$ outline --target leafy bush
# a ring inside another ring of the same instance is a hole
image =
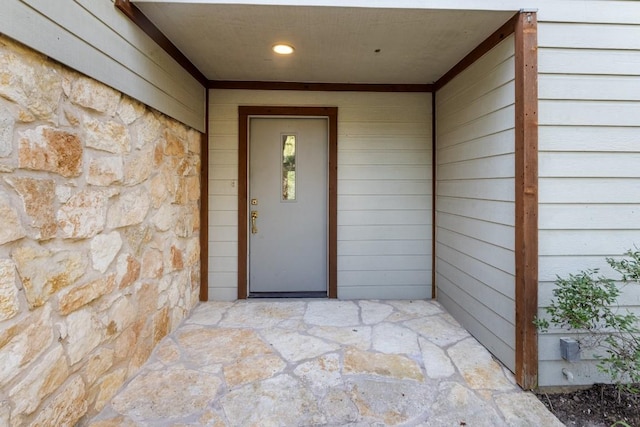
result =
[[[568,278],[557,278],[556,287],[553,292],[554,298],[546,309],[549,319],[535,319],[535,325],[544,332],[552,325],[577,333],[580,350],[590,349],[603,351],[598,355],[593,355],[598,361],[598,369],[610,376],[611,380],[621,388],[636,392],[630,383],[640,383],[640,317],[626,310],[624,312],[619,308],[618,299],[621,293],[621,288],[630,283],[640,284],[640,250],[625,252],[626,259],[618,260],[607,258],[607,263],[616,271],[621,274],[620,285],[616,285],[616,280],[598,275],[598,269],[584,270],[575,275],[570,274]]]

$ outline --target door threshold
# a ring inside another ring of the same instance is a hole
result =
[[[247,296],[252,299],[269,298],[328,298],[327,291],[321,291],[319,292],[252,292]]]

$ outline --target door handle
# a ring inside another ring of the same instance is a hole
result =
[[[251,233],[253,234],[257,234],[258,230],[257,229],[257,225],[258,211],[251,211]]]

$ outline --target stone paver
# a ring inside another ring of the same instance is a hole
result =
[[[87,424],[93,427],[131,425],[168,426],[378,426],[395,425],[418,426],[563,426],[531,393],[523,392],[513,381],[512,375],[434,301],[391,301],[264,300],[200,304],[182,326],[162,341],[139,373],[126,383],[100,414]]]

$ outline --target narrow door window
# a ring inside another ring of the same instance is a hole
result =
[[[296,200],[296,135],[282,135],[282,201],[292,201]]]

